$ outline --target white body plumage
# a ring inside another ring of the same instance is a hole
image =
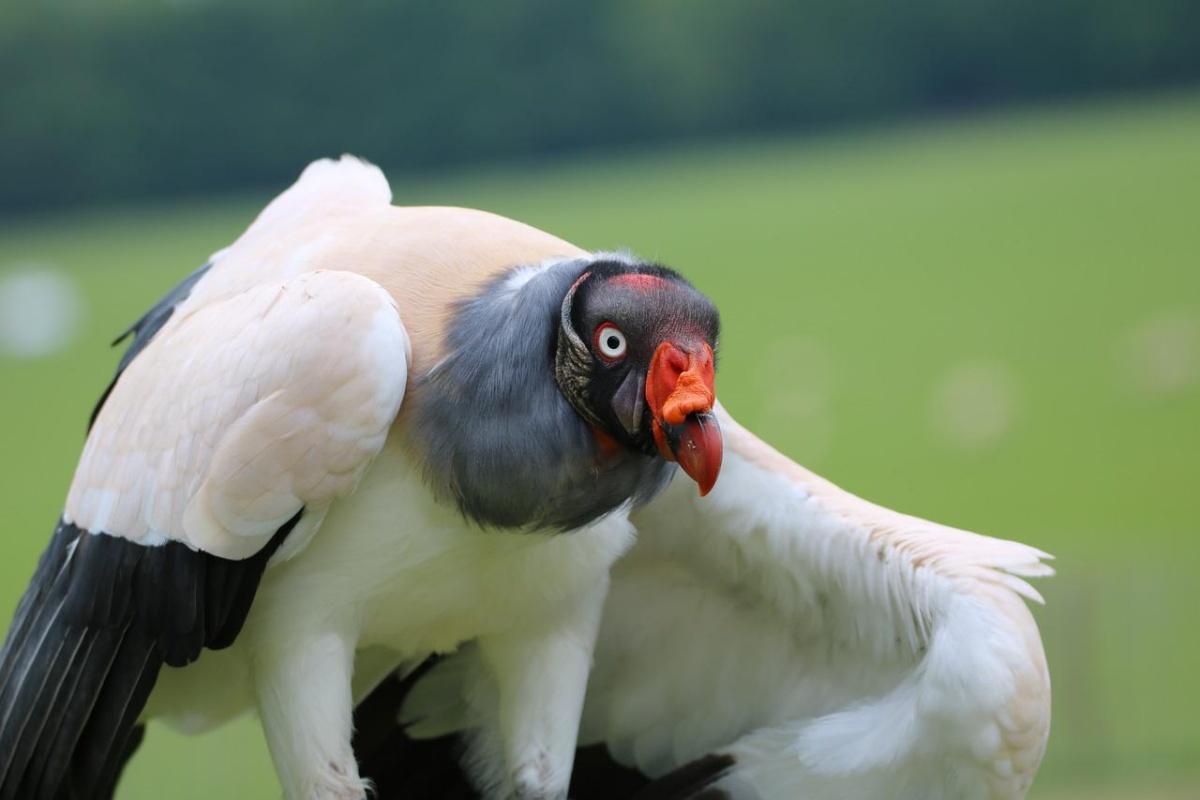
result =
[[[656,777],[709,754],[730,758],[730,766],[713,784],[734,800],[964,800],[1018,800],[1026,795],[1044,752],[1050,725],[1050,679],[1036,626],[1024,600],[1042,601],[1024,578],[1053,574],[1037,549],[942,526],[867,503],[800,467],[754,437],[720,409],[727,448],[721,479],[709,497],[698,498],[685,481],[676,481],[657,499],[631,516],[638,540],[614,568],[582,720],[580,745],[603,743],[619,762]],[[416,737],[489,727],[487,685],[471,650],[442,665],[416,685],[400,716]]]
[[[201,732],[256,706],[260,710],[280,775],[289,776],[288,797],[359,796],[361,791],[347,746],[353,702],[345,693],[351,679],[359,697],[398,664],[416,665],[431,653],[448,652],[467,639],[478,639],[489,660],[489,683],[512,684],[505,693],[514,712],[506,738],[530,750],[509,755],[525,769],[569,769],[582,690],[610,565],[632,543],[633,529],[622,511],[568,535],[531,533],[506,535],[469,526],[455,509],[435,503],[401,442],[389,442],[350,500],[332,506],[316,536],[300,554],[267,570],[244,630],[230,649],[208,653],[187,668],[165,670],[145,712],[187,732]],[[537,775],[533,785],[565,784],[565,776]],[[340,753],[342,760],[329,763],[329,753]]]

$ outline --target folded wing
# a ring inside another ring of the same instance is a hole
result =
[[[57,530],[20,605],[0,655],[0,798],[103,796],[111,789],[124,753],[135,741],[134,725],[162,664],[185,665],[204,649],[228,646],[240,630],[268,560],[294,554],[315,531],[330,502],[349,493],[382,446],[405,393],[409,340],[391,295],[366,277],[343,271],[303,271],[303,259],[286,256],[288,234],[311,235],[323,213],[327,223],[355,204],[388,202],[386,183],[373,167],[347,161],[318,163],[271,205],[239,241],[189,278],[134,326],[135,340],[96,412]],[[336,225],[324,224],[322,235],[336,235]]]
[[[395,307],[386,291],[367,279],[348,272],[316,271],[287,280],[267,282],[173,318],[142,353],[130,363],[96,417],[68,496],[64,517],[82,529],[152,545],[174,540],[226,559],[241,559],[256,553],[283,523],[305,506],[317,511],[349,492],[383,442],[404,392],[408,342]]]

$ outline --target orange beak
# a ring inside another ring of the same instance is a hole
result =
[[[680,466],[698,485],[701,497],[709,493],[717,480],[723,458],[723,441],[713,409],[715,399],[713,352],[706,343],[686,351],[670,342],[662,342],[651,359],[645,390],[646,398],[653,417],[653,436],[660,452],[665,459],[678,462]]]

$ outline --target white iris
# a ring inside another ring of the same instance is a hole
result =
[[[601,329],[598,338],[598,344],[600,352],[605,358],[613,359],[622,358],[626,354],[627,343],[624,335],[619,329],[610,325]]]

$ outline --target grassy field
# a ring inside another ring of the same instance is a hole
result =
[[[867,498],[959,526],[1033,543],[1057,555],[1059,576],[1040,585],[1049,605],[1038,610],[1055,682],[1054,732],[1034,798],[1200,798],[1200,643],[1196,642],[1200,553],[1200,95],[1147,101],[925,124],[825,138],[776,140],[513,167],[467,176],[392,180],[397,203],[473,205],[516,217],[591,248],[625,247],[681,268],[718,302],[725,322],[719,392],[730,411],[791,455]],[[105,344],[180,277],[244,228],[264,196],[0,223],[0,275],[33,266],[53,267],[79,283],[84,320],[67,350],[37,360],[0,355],[0,502],[7,525],[0,541],[0,614],[7,620],[59,511],[90,408],[116,361]],[[174,798],[269,797],[278,794],[256,723],[246,720],[213,736],[187,740],[153,728],[125,783],[125,797],[161,797],[164,779]]]

